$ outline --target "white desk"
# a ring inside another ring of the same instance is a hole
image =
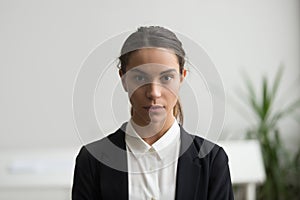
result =
[[[237,141],[231,140],[233,141],[220,141],[218,145],[222,146],[228,155],[229,159],[229,165],[231,174],[232,184],[246,184],[246,200],[252,200],[256,199],[256,185],[260,184],[264,182],[266,177],[264,167],[261,150],[258,141],[254,140],[235,140]]]
[[[51,199],[64,200],[70,199],[70,189],[72,182],[75,159],[79,149],[43,149],[41,150],[8,151],[0,153],[0,199],[11,200],[21,199],[26,200]]]

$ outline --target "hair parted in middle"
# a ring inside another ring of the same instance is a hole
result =
[[[173,32],[163,27],[159,26],[143,26],[138,28],[136,32],[132,33],[125,41],[121,49],[121,55],[119,58],[119,67],[123,74],[127,73],[126,72],[126,66],[128,65],[129,59],[132,53],[140,49],[145,48],[164,48],[173,51],[176,56],[178,60],[179,66],[179,71],[181,75],[184,71],[185,59],[185,55],[186,55],[181,42]],[[173,114],[182,126],[183,123],[183,114],[181,105],[179,100],[177,100],[176,104],[173,109]],[[132,114],[132,107],[131,109],[131,116]]]

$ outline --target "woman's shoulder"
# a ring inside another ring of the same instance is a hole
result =
[[[121,161],[126,148],[125,141],[125,137],[124,133],[120,127],[119,129],[112,133],[111,133],[104,137],[95,141],[86,144],[81,147],[77,156],[77,161],[80,162],[97,162],[108,163],[112,162],[115,158],[119,158]]]
[[[199,158],[208,159],[212,161],[216,159],[216,158],[221,159],[225,161],[229,160],[228,159],[227,155],[223,148],[217,144],[217,143],[210,140],[201,136],[187,132],[186,130],[181,127],[181,141],[184,143],[190,143],[193,148],[195,149],[197,153]]]
[[[127,123],[123,123],[122,126],[113,132],[103,134],[105,135],[99,139],[88,143],[82,146],[81,149],[98,149],[98,150],[109,147],[113,144],[119,146],[117,147],[121,147],[122,146],[122,142],[125,141],[125,133],[124,131]]]

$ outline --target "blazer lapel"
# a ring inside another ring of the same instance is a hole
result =
[[[125,133],[122,128],[124,124],[120,129],[118,129],[116,133],[109,136],[107,142],[106,140],[103,150],[106,151],[102,153],[103,159],[107,165],[103,165],[100,176],[101,180],[102,195],[103,199],[109,199],[128,200],[128,188],[127,157],[125,139]]]
[[[193,143],[194,136],[190,135],[180,126],[181,130],[181,137],[180,156],[178,162],[177,170],[176,191],[176,200],[195,199],[197,198],[197,194],[199,191],[199,183],[201,170],[201,166],[199,162],[198,152]]]
[[[127,162],[127,158],[124,127],[127,124],[123,124],[123,125],[116,133],[111,135],[108,139],[103,146],[102,153],[103,158],[102,159],[107,161],[109,164],[111,161],[113,166],[116,162],[119,166],[120,162],[123,170],[118,170],[110,166],[103,165],[100,177],[101,177],[102,197],[105,199],[113,199],[128,200],[128,183]],[[190,135],[180,126],[181,141],[180,150],[180,156],[178,162],[177,171],[175,199],[177,200],[196,199],[198,195],[199,191],[201,174],[201,166],[200,164],[197,150],[193,142],[194,136]],[[116,151],[115,147],[118,147],[119,151]]]

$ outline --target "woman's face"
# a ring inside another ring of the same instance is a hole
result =
[[[175,54],[169,50],[160,48],[144,48],[131,53],[125,74],[120,73],[124,89],[128,92],[129,99],[132,105],[133,113],[132,118],[135,123],[142,126],[148,125],[150,123],[167,123],[173,121],[173,109],[176,104],[178,96],[180,84],[185,76],[179,73],[179,65],[178,60]]]

